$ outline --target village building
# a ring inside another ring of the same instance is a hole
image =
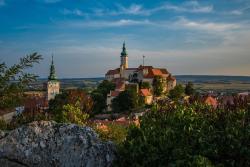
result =
[[[124,91],[128,84],[129,85],[137,83],[136,84],[138,85],[139,83],[148,82],[151,86],[152,87],[154,79],[158,76],[162,79],[163,87],[163,92],[167,92],[172,89],[176,86],[176,78],[171,75],[165,68],[155,68],[152,66],[145,66],[144,64],[139,66],[140,67],[133,68],[129,68],[128,61],[128,53],[126,48],[125,41],[123,44],[122,51],[120,57],[120,67],[118,68],[112,69],[108,71],[105,75],[105,79],[112,82],[116,84],[116,86],[115,90],[110,92],[107,96],[107,110],[110,111],[111,109],[112,100],[119,95],[120,92]],[[145,103],[147,104],[151,104],[153,100],[153,95],[151,90],[139,90],[138,88],[138,93],[144,97],[145,99]]]
[[[152,104],[153,100],[153,96],[149,89],[140,89],[140,96],[144,98],[144,103],[148,105]]]

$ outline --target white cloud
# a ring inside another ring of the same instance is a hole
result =
[[[5,0],[0,0],[0,6],[4,6],[5,4]]]
[[[85,28],[89,27],[94,28],[103,28],[114,27],[131,26],[149,25],[152,24],[150,21],[146,20],[136,20],[124,19],[120,19],[122,20],[112,21],[72,21],[60,23],[58,24],[64,24],[62,25],[71,27],[80,28]]]
[[[85,13],[78,9],[70,10],[65,8],[60,12],[65,15],[70,15],[83,16],[87,16],[87,14],[85,14]]]
[[[143,6],[138,4],[133,4],[128,7],[125,7],[121,5],[117,5],[118,7],[118,11],[113,11],[109,13],[112,15],[118,15],[122,14],[135,15],[149,15],[150,13],[150,11],[143,9]]]
[[[224,31],[233,30],[241,28],[241,26],[240,24],[228,23],[217,23],[213,22],[197,21],[193,21],[183,18],[181,18],[181,19],[175,22],[174,25],[181,28],[185,28],[201,30],[214,31]]]
[[[211,5],[203,6],[197,1],[191,1],[184,3],[181,5],[177,5],[179,6],[171,4],[168,3],[160,7],[155,9],[156,10],[172,10],[177,12],[181,12],[198,13],[209,13],[213,11],[213,6]]]
[[[236,15],[241,15],[245,13],[245,11],[250,9],[250,5],[246,5],[246,6],[240,9],[233,10],[227,14]]]
[[[234,10],[230,12],[230,14],[235,15],[242,15],[243,13],[243,11],[241,10]]]
[[[132,4],[128,7],[123,6],[120,4],[116,5],[118,6],[118,9],[113,11],[100,9],[96,9],[94,10],[95,14],[99,16],[108,15],[120,15],[124,14],[129,15],[150,15],[156,12],[163,11],[167,11],[171,10],[177,12],[199,13],[209,13],[213,11],[213,6],[211,5],[202,5],[197,1],[188,1],[190,2],[186,2],[179,5],[175,5],[170,3],[166,3],[156,7],[150,9],[146,9],[142,7],[144,6],[140,4]]]

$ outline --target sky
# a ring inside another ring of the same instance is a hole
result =
[[[145,55],[145,65],[151,65],[155,67],[167,68],[173,75],[239,75],[250,76],[250,0],[170,0],[166,1],[160,0],[0,0],[0,62],[5,62],[9,65],[17,63],[19,58],[36,51],[44,57],[40,64],[35,66],[31,71],[41,77],[48,77],[52,53],[54,56],[57,75],[60,78],[93,77],[103,77],[109,69],[119,67],[122,44],[125,40],[129,59],[129,67],[138,67],[143,61],[141,56]]]

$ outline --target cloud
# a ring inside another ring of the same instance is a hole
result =
[[[120,4],[117,5],[117,10],[112,10],[96,9],[95,8],[94,13],[99,16],[108,15],[151,15],[154,13],[161,11],[167,11],[171,10],[177,12],[199,13],[211,13],[213,10],[213,6],[211,5],[205,5],[207,6],[202,5],[197,1],[190,1],[177,5],[175,5],[170,3],[166,3],[162,4],[159,6],[149,9],[144,8],[143,5],[139,4],[131,4],[130,6],[126,7]]]
[[[230,12],[230,14],[235,15],[242,15],[243,13],[243,11],[241,10],[234,10]]]
[[[240,9],[233,10],[230,12],[229,13],[229,14],[234,15],[241,15],[245,13],[245,11],[250,9],[250,5],[248,5]]]
[[[211,5],[203,6],[197,1],[188,1],[190,2],[186,2],[180,5],[175,5],[168,3],[167,3],[164,5],[158,8],[154,9],[155,11],[164,10],[172,10],[177,12],[181,12],[196,13],[211,13],[213,10],[213,6]]]
[[[138,4],[133,4],[128,7],[125,7],[119,4],[117,5],[118,7],[118,11],[114,11],[109,14],[114,15],[118,15],[122,14],[133,15],[149,15],[150,13],[150,11],[143,9],[143,6]]]
[[[120,19],[122,20],[110,21],[78,21],[71,21],[59,23],[60,24],[64,24],[62,25],[76,28],[89,28],[87,27],[96,28],[105,28],[116,27],[131,26],[135,26],[148,25],[153,24],[150,21],[146,20],[138,20],[124,19]]]
[[[71,15],[82,16],[86,16],[89,15],[85,13],[78,9],[70,10],[65,8],[60,12],[65,15]]]
[[[224,31],[233,30],[241,28],[241,26],[240,24],[228,23],[219,23],[211,22],[199,21],[195,21],[189,20],[185,18],[182,18],[180,19],[173,24],[176,26],[182,28],[195,29],[199,30],[216,31]]]
[[[4,6],[5,4],[5,0],[0,0],[0,6]]]

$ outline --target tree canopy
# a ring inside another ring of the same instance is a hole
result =
[[[159,96],[162,95],[163,91],[163,86],[162,77],[160,76],[155,76],[154,80],[153,81],[153,91],[155,96]]]
[[[24,96],[24,91],[27,86],[32,82],[36,80],[37,76],[31,73],[26,72],[27,69],[32,68],[35,63],[39,63],[42,58],[42,56],[37,53],[33,53],[33,54],[28,55],[25,57],[20,59],[19,63],[13,65],[9,67],[7,67],[7,66],[4,62],[0,63],[0,108],[10,108],[15,107],[21,104],[23,100]]]
[[[93,101],[91,97],[81,89],[74,89],[70,90],[67,90],[63,92],[60,94],[56,95],[55,99],[51,100],[49,105],[50,107],[49,109],[54,118],[57,122],[65,122],[65,111],[71,111],[67,113],[73,113],[72,110],[75,109],[75,114],[77,115],[79,114],[78,110],[80,110],[82,114],[91,114],[93,107]],[[71,119],[70,119],[68,120],[73,120]]]
[[[106,101],[107,95],[110,91],[115,89],[115,84],[109,81],[105,80],[103,82],[98,85],[97,89],[91,92],[91,96],[94,102],[93,111],[94,114],[99,113],[103,111],[106,107]]]
[[[186,85],[185,90],[185,94],[190,96],[195,94],[195,91],[194,86],[192,82],[188,82]]]
[[[180,84],[179,84],[175,86],[175,88],[169,91],[169,96],[168,94],[169,98],[171,98],[173,100],[178,100],[179,99],[184,95],[185,91],[182,85]]]
[[[112,104],[112,108],[114,112],[120,112],[131,111],[131,110],[141,106],[143,104],[143,100],[142,99],[138,94],[135,89],[131,88],[132,89],[127,89],[119,94],[117,97],[113,99]]]

